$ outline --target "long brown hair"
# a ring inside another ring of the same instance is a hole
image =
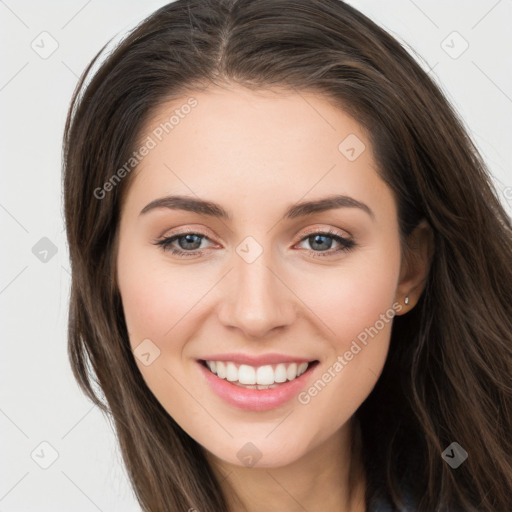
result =
[[[314,91],[332,100],[367,128],[381,175],[396,195],[402,244],[421,218],[426,218],[434,232],[435,250],[424,292],[414,310],[394,319],[389,355],[379,382],[355,414],[361,426],[364,465],[368,483],[366,498],[368,508],[380,494],[399,506],[405,483],[413,490],[417,511],[509,511],[512,487],[512,225],[491,183],[489,173],[459,118],[435,84],[399,43],[360,12],[338,0],[179,0],[158,10],[133,29],[90,77],[99,52],[82,76],[72,100],[65,129],[63,178],[66,226],[72,269],[69,321],[69,355],[74,374],[83,391],[114,421],[123,457],[136,495],[144,511],[158,512],[196,509],[202,512],[227,512],[226,500],[199,444],[189,437],[163,408],[145,384],[132,354],[115,275],[116,239],[121,202],[133,175],[129,173],[100,196],[96,192],[127,162],[141,139],[144,123],[164,101],[212,84],[238,83],[254,90],[282,86],[294,91]],[[440,455],[454,440],[468,452],[468,458],[455,470]]]

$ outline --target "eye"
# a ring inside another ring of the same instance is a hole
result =
[[[351,240],[338,234],[335,231],[329,230],[325,232],[321,231],[317,231],[307,234],[307,236],[301,239],[301,243],[307,242],[313,248],[308,252],[311,252],[313,257],[319,257],[321,258],[333,256],[341,251],[346,252],[354,248],[356,244]],[[332,239],[340,246],[332,250]]]
[[[313,256],[322,258],[332,256],[343,251],[349,251],[355,247],[355,242],[338,234],[335,231],[329,230],[327,231],[314,231],[309,233],[298,242],[301,243],[307,242],[313,248],[308,250]],[[201,248],[202,242],[209,239],[205,234],[194,232],[184,232],[155,241],[154,244],[160,246],[163,250],[179,257],[191,257],[200,255],[205,252],[205,247]],[[333,239],[339,246],[332,250]]]
[[[203,239],[208,239],[208,237],[201,233],[187,232],[185,233],[178,234],[158,240],[155,244],[163,248],[164,251],[168,251],[175,255],[184,257],[195,256],[202,253],[204,251],[200,249]],[[174,242],[178,242],[179,247],[174,246]]]

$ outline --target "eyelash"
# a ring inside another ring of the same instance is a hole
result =
[[[325,236],[331,238],[340,243],[340,247],[334,250],[330,249],[326,251],[319,251],[308,250],[316,258],[323,258],[330,257],[340,252],[349,252],[356,246],[355,242],[339,235],[335,232],[331,230],[325,231],[314,231],[306,234],[298,241],[300,243],[312,236],[317,235]],[[164,251],[169,252],[179,257],[188,257],[201,255],[205,250],[185,251],[181,249],[177,249],[171,245],[175,240],[188,235],[194,235],[208,239],[208,236],[202,233],[196,232],[183,232],[156,241],[154,244],[161,247]]]

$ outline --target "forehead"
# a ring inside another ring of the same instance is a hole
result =
[[[148,202],[167,194],[187,194],[245,206],[254,209],[262,206],[262,202],[277,204],[296,202],[305,197],[349,192],[367,200],[385,191],[386,186],[378,175],[368,136],[358,122],[319,94],[286,90],[264,90],[252,91],[242,87],[222,88],[213,87],[207,90],[195,92],[162,104],[146,124],[139,137],[140,144],[146,142],[151,148],[138,164],[128,195],[142,207]]]

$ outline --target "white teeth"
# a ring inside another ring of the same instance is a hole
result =
[[[233,383],[244,387],[258,389],[267,389],[276,387],[280,384],[301,376],[309,368],[309,363],[305,362],[300,364],[294,363],[280,363],[276,365],[265,365],[258,367],[242,364],[238,366],[234,363],[229,361],[206,361],[207,366],[211,372],[215,374],[219,377]]]
[[[226,367],[225,363],[219,361],[217,362],[216,363],[216,371],[219,378],[225,379],[226,377]]]
[[[297,364],[295,363],[293,363],[289,365],[287,369],[287,376],[288,380],[292,380],[296,378],[297,376]]]
[[[303,374],[306,370],[308,366],[308,363],[302,363],[298,366],[297,371],[297,376],[299,376]]]
[[[286,366],[281,363],[277,365],[275,372],[275,382],[280,383],[286,382],[287,378],[287,373]]]
[[[228,362],[227,364],[226,371],[226,379],[231,382],[237,381],[238,379],[238,370],[236,366],[232,362]]]
[[[241,365],[238,370],[238,379],[239,383],[244,384],[256,384],[256,372],[254,367],[246,365]]]
[[[262,385],[269,385],[274,383],[274,371],[270,365],[265,365],[267,366],[262,366],[257,368],[256,376],[256,380],[257,384]]]

